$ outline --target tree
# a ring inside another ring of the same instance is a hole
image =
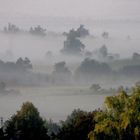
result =
[[[32,65],[30,60],[28,59],[30,58],[25,57],[25,59],[22,59],[21,57],[17,59],[16,64],[18,68],[19,69],[23,70],[27,70],[32,69]]]
[[[63,140],[88,140],[88,136],[87,136],[90,131],[94,129],[94,125],[95,123],[93,118],[94,118],[96,112],[92,112],[88,113],[80,110],[81,109],[76,109],[78,110],[74,110],[71,115],[67,117],[66,121],[61,122],[61,124],[60,131],[58,135],[58,139]]]
[[[59,62],[54,65],[54,73],[70,73],[70,72],[66,66],[66,64],[63,60],[62,62]]]
[[[77,68],[75,72],[75,76],[78,78],[79,77],[83,78],[92,79],[96,77],[98,77],[102,75],[103,77],[103,75],[106,76],[110,74],[112,70],[111,69],[109,65],[105,63],[101,63],[93,59],[87,58],[85,60],[84,58],[84,62],[83,60],[78,68]]]
[[[48,121],[47,122],[48,131],[47,134],[49,135],[50,139],[51,140],[56,140],[57,138],[57,136],[60,131],[60,125],[58,123],[54,123],[51,119]]]
[[[0,128],[0,140],[5,140],[4,133],[2,128]]]
[[[64,46],[62,50],[60,51],[64,54],[77,55],[81,55],[82,51],[84,50],[85,46],[78,38],[79,37],[78,33],[74,30],[73,29],[71,30],[70,31],[67,35],[67,38],[65,42],[64,40]]]
[[[124,91],[120,91],[122,92],[118,95],[116,96],[107,97],[105,101],[106,106],[106,110],[102,111],[97,113],[95,118],[96,122],[95,129],[89,133],[89,138],[92,140],[126,140],[124,139],[131,140],[139,140],[140,138],[140,87],[136,86],[133,90],[133,91],[132,95],[126,95],[128,94]]]
[[[81,24],[76,30],[72,29],[71,29],[69,33],[64,32],[63,35],[69,36],[72,35],[74,37],[80,37],[78,38],[83,37],[85,37],[90,35],[89,30],[84,27],[85,26]]]
[[[96,92],[100,91],[101,90],[101,86],[98,84],[92,84],[90,88],[92,90]]]
[[[9,22],[7,27],[4,27],[4,32],[7,33],[19,33],[20,31],[20,29],[15,25],[10,23]]]
[[[71,81],[71,77],[72,73],[71,72],[68,68],[67,66],[66,68],[66,64],[63,60],[62,62],[59,62],[54,65],[54,71],[52,72],[52,76],[54,81],[59,84],[61,84],[61,82],[64,84],[69,83]]]
[[[39,25],[33,28],[33,27],[30,28],[29,33],[31,33],[33,35],[45,36],[46,34],[46,29],[44,29]]]
[[[84,37],[89,36],[89,31],[88,30],[84,28],[84,25],[80,25],[80,27],[76,30],[78,31],[76,31],[79,37]]]
[[[45,121],[41,118],[37,109],[32,103],[28,102],[24,103],[23,104],[20,111],[17,111],[17,113],[11,117],[12,118],[5,123],[6,129],[6,133],[7,133],[9,138],[16,140],[16,139],[21,140],[48,140],[47,132],[47,128],[45,126]]]

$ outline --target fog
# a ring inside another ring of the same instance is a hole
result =
[[[41,1],[35,0],[13,0],[12,2],[9,0],[4,0],[6,1],[1,0],[0,3],[0,10],[2,17],[6,15],[6,16],[10,17],[14,17],[15,15],[19,17],[27,15],[32,16],[32,15],[36,16],[46,16],[53,17],[51,16],[64,17],[73,17],[96,18],[139,18],[140,7],[140,3],[139,0],[106,0],[104,3],[104,0],[61,0],[57,1],[53,0],[39,0]]]
[[[26,89],[21,88],[21,93],[18,95],[0,96],[0,107],[1,113],[0,111],[0,116],[3,116],[5,120],[6,119],[13,115],[21,106],[23,102],[30,101],[34,103],[34,104],[39,110],[43,118],[52,119],[56,122],[66,119],[67,115],[68,115],[75,109],[80,108],[84,110],[91,111],[94,109],[101,107],[104,99],[104,96],[102,95],[75,95],[75,93],[79,92],[78,89],[62,88],[24,88]],[[6,100],[6,105],[5,103]],[[95,105],[92,104],[94,103]]]
[[[119,53],[121,57],[129,57],[131,56],[133,52],[139,52],[139,44],[140,46],[139,38],[140,34],[138,28],[139,30],[139,23],[140,21],[120,21],[122,20],[112,21],[109,20],[105,21],[95,21],[89,22],[85,20],[85,21],[81,23],[77,21],[73,22],[71,19],[71,23],[68,24],[67,21],[62,21],[65,23],[59,23],[55,28],[55,24],[54,23],[58,20],[53,19],[50,23],[46,20],[45,22],[40,25],[46,28],[48,32],[53,30],[54,34],[49,33],[44,37],[32,36],[28,34],[20,34],[16,35],[10,34],[6,35],[2,33],[0,34],[1,38],[0,37],[1,48],[2,48],[0,52],[1,52],[2,56],[6,58],[6,55],[7,51],[11,52],[11,55],[13,55],[13,58],[24,57],[28,57],[31,59],[44,59],[45,55],[47,51],[51,51],[54,55],[60,55],[59,51],[63,48],[63,44],[66,37],[60,35],[64,32],[68,32],[70,29],[74,28],[78,28],[79,25],[83,23],[88,28],[91,33],[92,36],[81,40],[86,46],[85,50],[89,50],[92,51],[100,47],[104,44],[106,44],[108,48],[110,53]],[[101,34],[106,30],[109,34],[109,39],[106,40],[101,37]],[[129,37],[130,35],[131,40],[127,40],[128,35]],[[31,27],[29,23],[27,30]],[[22,24],[21,28],[26,29]],[[34,50],[38,50],[33,53],[31,52]],[[1,25],[1,30],[4,26]],[[51,24],[52,28],[48,25]],[[7,23],[5,23],[6,27]]]
[[[125,90],[131,93],[131,88],[136,82],[140,81],[140,13],[140,0],[106,0],[106,3],[102,0],[61,0],[57,1],[53,0],[29,0],[25,2],[25,0],[13,0],[12,2],[9,0],[0,1],[0,83],[0,117],[4,117],[5,120],[15,113],[25,101],[31,101],[36,106],[43,117],[48,119],[52,119],[57,122],[60,120],[64,120],[73,110],[79,108],[87,111],[91,111],[95,109],[104,107],[104,100],[106,96],[117,94],[118,88],[123,86]]]
[[[62,21],[65,23],[59,23],[55,28],[55,24],[52,22],[55,18],[50,22],[45,21],[40,24],[42,27],[47,28],[46,36],[35,36],[27,32],[31,25],[31,23],[26,26],[19,24],[15,21],[16,24],[19,28],[24,30],[24,32],[18,33],[3,33],[3,27],[1,24],[0,43],[1,48],[0,53],[1,54],[0,59],[6,63],[8,61],[14,62],[20,57],[24,58],[27,57],[30,59],[33,66],[32,71],[35,73],[28,73],[28,71],[21,74],[20,71],[15,73],[11,72],[7,74],[5,69],[5,71],[1,73],[1,81],[6,82],[8,89],[14,89],[20,93],[15,94],[11,93],[9,94],[1,93],[0,102],[1,109],[0,116],[4,117],[5,119],[9,117],[19,109],[23,102],[27,101],[31,101],[36,105],[40,112],[43,117],[52,118],[53,120],[58,122],[60,120],[65,119],[67,115],[71,113],[73,109],[78,108],[89,111],[103,106],[104,100],[107,94],[103,95],[93,94],[88,94],[90,86],[94,83],[98,83],[105,88],[118,87],[121,85],[131,87],[135,82],[139,81],[139,76],[129,77],[124,76],[118,74],[117,78],[110,73],[107,77],[103,75],[97,76],[92,75],[85,77],[84,76],[83,72],[81,77],[75,79],[75,72],[82,62],[87,56],[63,55],[60,50],[64,47],[64,41],[68,38],[62,34],[65,32],[70,32],[68,31],[73,28],[76,29],[82,24],[77,20],[68,24],[67,21]],[[85,26],[90,32],[90,36],[84,38],[80,38],[80,41],[86,46],[84,51],[97,52],[104,43],[108,50],[108,54],[118,54],[121,56],[117,60],[126,59],[131,59],[134,52],[140,53],[140,37],[139,39],[140,34],[138,30],[139,26],[140,26],[139,21],[126,21],[116,20],[118,21],[110,20],[106,20],[102,21],[94,20],[89,22],[85,20],[82,22]],[[53,73],[55,64],[62,61],[66,62],[66,66],[72,72],[72,76],[66,76],[62,73],[60,68],[60,73],[56,71],[56,75]],[[109,37],[106,39],[102,38],[102,33],[105,31],[109,33]],[[93,53],[92,59],[96,59],[101,62],[100,58],[95,57],[97,53]],[[84,89],[79,86],[85,86],[85,89]],[[47,52],[51,52],[51,54],[47,54]],[[44,27],[45,24],[49,26]],[[7,26],[7,23],[4,24]]]

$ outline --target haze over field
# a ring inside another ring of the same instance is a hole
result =
[[[134,83],[140,80],[140,0],[11,0],[0,0],[0,111],[0,115],[6,118],[16,111],[19,106],[25,101],[31,101],[38,107],[43,117],[52,118],[55,122],[65,118],[74,108],[80,108],[88,111],[102,106],[103,101],[106,95],[116,93],[119,86],[126,86],[125,89],[130,92]]]

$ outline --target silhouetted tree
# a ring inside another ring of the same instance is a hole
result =
[[[45,126],[45,121],[41,118],[37,109],[32,103],[28,102],[25,103],[24,102],[20,111],[16,111],[18,112],[10,118],[5,124],[6,130],[7,136],[8,134],[9,139],[18,140],[47,140],[49,139],[47,135],[47,128]]]
[[[81,54],[85,47],[85,45],[76,37],[78,37],[78,33],[76,31],[72,30],[71,29],[69,33],[68,33],[66,41],[64,41],[64,46],[62,50],[60,51],[64,54],[68,54],[77,55]]]
[[[59,62],[54,65],[54,73],[70,73],[70,72],[66,66],[66,64],[63,60],[62,62]]]
[[[72,35],[74,37],[80,37],[78,38],[83,37],[85,37],[90,35],[89,30],[88,30],[83,26],[85,25],[79,25],[81,26],[77,28],[77,30],[72,29],[72,31],[71,29],[69,33],[64,32],[63,35],[68,36]]]
[[[60,131],[60,125],[58,123],[54,123],[52,120],[48,120],[50,121],[47,121],[48,133],[47,131],[48,136],[49,134],[50,140],[57,140],[57,136]]]
[[[112,71],[108,64],[104,63],[99,63],[99,62],[94,60],[94,59],[87,58],[83,61],[82,62],[75,72],[76,76],[84,77],[84,78],[88,77],[93,78],[94,76],[98,77],[102,75],[102,76],[104,75],[106,76],[112,72]]]
[[[61,83],[62,82],[64,84],[69,83],[71,80],[71,75],[72,75],[70,70],[66,67],[66,63],[63,61],[61,62],[59,62],[54,65],[54,70],[52,74],[53,78],[57,83]]]
[[[98,84],[92,84],[90,88],[92,90],[96,92],[99,92],[97,91],[101,90],[101,86]]]
[[[31,33],[33,35],[45,36],[46,34],[46,29],[43,29],[39,24],[38,26],[33,28],[34,27],[31,27],[29,33]]]
[[[19,68],[23,70],[27,70],[32,69],[32,65],[30,60],[28,59],[30,58],[25,57],[25,59],[22,59],[21,56],[18,60],[17,58],[16,64],[18,67]]]
[[[60,125],[62,125],[59,133],[58,134],[58,139],[63,140],[88,140],[88,133],[93,130],[94,130],[95,120],[94,122],[94,117],[96,113],[97,112],[92,112],[88,113],[80,110],[78,109],[76,110],[74,110],[71,115],[67,117],[66,121],[61,122],[62,124]]]
[[[9,22],[7,27],[4,27],[4,32],[7,33],[16,33],[20,32],[20,29],[15,25],[10,23]]]
[[[89,31],[83,27],[85,26],[83,25],[79,25],[81,26],[77,29],[76,33],[77,31],[78,37],[84,37],[89,36]]]

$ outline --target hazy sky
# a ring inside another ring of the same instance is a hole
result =
[[[13,16],[22,14],[25,15],[38,15],[47,16],[76,17],[104,18],[131,18],[140,18],[140,0],[0,0],[0,16],[4,15],[8,15]]]

